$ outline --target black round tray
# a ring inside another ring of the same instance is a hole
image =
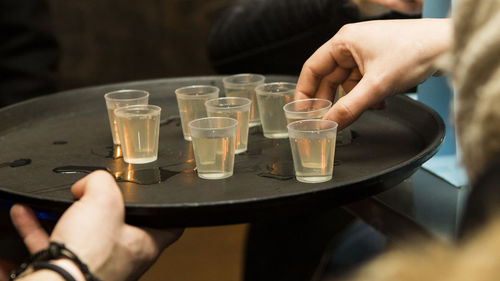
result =
[[[326,183],[310,184],[300,183],[295,178],[288,139],[274,140],[264,138],[259,128],[250,129],[248,152],[235,156],[234,176],[221,180],[203,180],[196,175],[192,144],[183,139],[174,91],[178,87],[196,84],[209,84],[218,86],[223,89],[220,76],[152,80],[115,84],[67,91],[17,104],[0,110],[0,164],[0,194],[0,198],[28,204],[39,210],[60,214],[73,202],[69,187],[85,174],[81,173],[66,174],[54,172],[88,171],[100,167],[107,169],[118,178],[126,205],[127,220],[135,224],[158,226],[192,226],[226,224],[253,221],[274,216],[287,215],[328,207],[335,207],[376,194],[394,186],[409,176],[437,151],[444,136],[444,123],[433,110],[404,96],[388,98],[386,109],[367,112],[351,126],[354,136],[352,144],[336,147],[334,177]],[[112,142],[103,94],[109,91],[124,88],[143,89],[151,92],[150,104],[162,106],[162,123],[160,131],[159,157],[155,163],[144,165],[129,165],[111,156]],[[296,81],[296,77],[270,75],[265,81]]]

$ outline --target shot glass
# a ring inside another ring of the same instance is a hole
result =
[[[115,109],[121,107],[133,105],[148,105],[149,95],[148,91],[128,89],[123,90],[119,90],[106,93],[104,96],[106,103],[113,142],[115,145],[119,145],[121,143],[120,141],[117,124],[116,118],[114,112]]]
[[[242,97],[250,99],[252,101],[251,105],[250,114],[249,126],[252,127],[257,126],[261,124],[260,120],[259,109],[256,101],[256,97],[255,88],[258,86],[263,84],[265,80],[265,76],[258,74],[238,74],[222,78],[223,83],[226,97]]]
[[[328,100],[324,99],[313,98],[311,99],[303,99],[290,102],[286,104],[283,108],[286,118],[288,124],[297,121],[309,119],[321,119],[328,111],[332,107],[332,102]]]
[[[152,162],[157,159],[161,108],[153,105],[134,105],[115,109],[114,114],[116,115],[117,125],[122,147],[124,161],[133,164],[142,164]]]
[[[183,134],[185,140],[191,141],[190,127],[187,125],[193,120],[202,118],[207,117],[207,113],[205,107],[205,102],[210,99],[218,98],[220,91],[218,87],[206,85],[194,85],[176,89],[175,92],[177,99]]]
[[[255,90],[260,111],[259,112],[264,136],[268,138],[288,138],[287,123],[283,108],[284,105],[292,101],[296,85],[295,83],[279,82],[268,83],[258,86]]]
[[[238,122],[236,119],[224,117],[208,117],[189,122],[189,126],[191,131],[192,141],[196,163],[197,170],[199,178],[210,179],[221,179],[229,177],[233,175],[235,147],[236,130]]]
[[[246,151],[248,142],[249,123],[250,111],[252,102],[249,98],[233,97],[222,97],[220,98],[208,100],[205,104],[206,109],[209,117],[229,117],[238,120],[235,144],[235,153],[238,154]]]
[[[297,181],[308,183],[316,183],[328,181],[332,178],[335,149],[336,141],[337,123],[329,120],[312,119],[293,122],[287,125],[288,130],[296,176]]]

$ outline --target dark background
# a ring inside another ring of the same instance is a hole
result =
[[[50,10],[51,26],[60,47],[60,59],[57,77],[59,89],[70,89],[84,86],[134,80],[186,76],[214,74],[214,70],[209,65],[207,53],[207,40],[210,28],[218,13],[229,4],[231,0],[154,0],[144,1],[122,0],[88,0],[82,1],[48,0]]]

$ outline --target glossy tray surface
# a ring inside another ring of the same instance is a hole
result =
[[[388,189],[409,176],[424,162],[436,152],[444,136],[444,125],[439,116],[429,108],[404,96],[389,98],[385,110],[367,111],[352,127],[354,138],[352,144],[336,147],[334,175],[332,181],[316,184],[306,184],[295,181],[289,139],[274,140],[264,138],[259,128],[251,128],[247,153],[236,155],[233,177],[221,180],[203,180],[196,175],[192,144],[183,139],[174,91],[178,87],[197,84],[217,85],[222,89],[221,76],[164,79],[123,83],[67,91],[17,104],[0,110],[0,187],[0,196],[4,199],[30,204],[40,210],[60,213],[73,202],[69,189],[72,183],[84,176],[83,172],[97,168],[105,168],[117,177],[125,199],[127,219],[136,224],[168,226],[212,225],[252,221],[278,214],[287,215],[309,209],[337,206],[367,197]],[[159,157],[155,163],[144,165],[129,165],[111,157],[112,142],[103,94],[109,91],[126,88],[147,90],[151,92],[150,104],[162,106],[162,123],[160,131]],[[268,76],[267,81],[296,81],[296,77],[284,76]],[[57,173],[61,172],[76,171],[77,173]]]

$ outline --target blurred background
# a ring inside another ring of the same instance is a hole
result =
[[[60,57],[58,74],[59,88],[64,89],[92,85],[133,80],[214,74],[208,62],[207,49],[207,40],[210,29],[217,15],[229,4],[230,0],[154,0],[144,1],[122,0],[110,0],[104,1],[92,0],[80,1],[48,0],[53,31],[60,46]]]

